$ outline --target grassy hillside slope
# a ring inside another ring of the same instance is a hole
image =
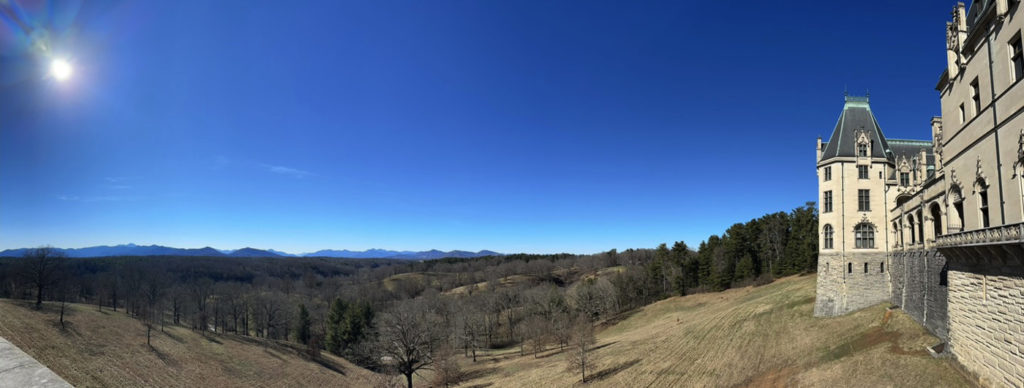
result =
[[[232,335],[202,335],[181,327],[167,327],[166,333],[153,332],[152,347],[146,345],[146,331],[142,323],[119,312],[97,311],[95,306],[71,305],[66,317],[67,330],[60,329],[56,307],[48,305],[41,312],[32,309],[30,304],[20,301],[0,300],[0,335],[16,345],[54,371],[70,383],[79,387],[128,387],[151,386],[174,387],[272,387],[284,386],[307,387],[355,387],[368,386],[375,375],[342,359],[324,354],[324,361],[320,363],[305,360],[298,355],[298,351],[284,344],[272,343],[265,345],[259,341]]]
[[[933,359],[923,348],[938,341],[899,310],[887,314],[886,306],[880,305],[838,318],[821,319],[812,317],[815,288],[815,276],[785,278],[766,286],[667,299],[648,306],[598,333],[593,385],[610,387],[753,386],[855,386],[872,387],[903,386],[971,386],[947,359]],[[464,362],[471,379],[464,385],[481,387],[530,386],[570,386],[578,384],[581,376],[566,371],[565,354],[555,349],[534,355],[518,356],[518,348],[494,352],[476,363]]]

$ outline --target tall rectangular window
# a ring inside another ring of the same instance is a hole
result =
[[[858,211],[870,211],[870,190],[866,189],[858,189]]]
[[[866,144],[861,143],[860,145],[859,143],[857,147],[858,151],[858,156],[863,157],[867,157],[868,155],[868,148]]]
[[[864,165],[859,165],[858,168],[858,175],[859,179],[869,179],[868,170],[868,166]]]
[[[965,107],[963,103],[961,103],[959,107],[959,116],[960,122],[962,125],[965,121]]]
[[[973,116],[971,117],[977,116],[980,112],[981,108],[980,95],[979,82],[976,77],[970,84],[971,92],[971,96],[973,112]]]
[[[1012,82],[1015,82],[1024,78],[1024,53],[1022,47],[1021,36],[1018,34],[1011,42],[1009,46],[1011,63],[1012,78]]]
[[[909,186],[910,184],[909,173],[905,172],[901,172],[900,175],[900,182],[901,186]]]
[[[832,191],[825,191],[823,199],[822,210],[823,213],[827,213],[832,212]]]
[[[824,168],[824,180],[826,181],[830,181],[832,178],[831,170],[831,166]]]
[[[865,274],[869,272],[868,271],[869,263],[865,262],[864,265],[864,272]]]
[[[988,210],[989,210],[987,194],[987,190],[982,190],[979,194],[980,205],[979,208],[981,215],[982,227],[987,229],[990,225],[989,214]]]

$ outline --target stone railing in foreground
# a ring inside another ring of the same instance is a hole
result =
[[[42,388],[73,388],[68,383],[46,367],[5,339],[0,338],[0,388],[21,388],[25,387]]]
[[[935,246],[938,248],[948,248],[987,245],[1024,243],[1024,223],[1018,223],[968,231],[940,236],[936,239]]]

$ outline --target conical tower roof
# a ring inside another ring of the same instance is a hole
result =
[[[856,157],[856,132],[863,130],[867,132],[871,142],[871,157],[892,159],[892,154],[889,145],[878,124],[876,119],[871,111],[868,97],[846,96],[843,110],[832,134],[822,152],[821,161],[839,157]]]

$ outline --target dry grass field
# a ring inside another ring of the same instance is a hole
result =
[[[498,283],[499,287],[504,288],[516,287],[522,284],[527,284],[535,282],[539,279],[535,276],[527,275],[513,275],[498,279]],[[444,292],[445,295],[463,295],[469,293],[470,290],[484,291],[488,289],[488,281],[457,287]]]
[[[786,386],[921,387],[953,387],[973,385],[946,359],[933,359],[923,348],[938,341],[900,311],[888,312],[884,304],[842,317],[825,319],[812,318],[815,280],[813,276],[784,278],[770,285],[673,298],[657,302],[599,328],[595,367],[589,385],[604,387]],[[94,306],[72,305],[67,330],[60,329],[54,305],[39,312],[23,301],[0,300],[0,334],[77,386],[258,387],[372,386],[377,375],[327,354],[324,363],[305,361],[294,348],[276,342],[266,346],[255,340],[229,335],[201,335],[183,328],[169,327],[166,333],[154,332],[152,348],[146,345],[143,324],[120,313],[98,312]],[[469,377],[462,387],[561,387],[580,386],[578,374],[566,372],[565,354],[556,349],[520,356],[517,348],[485,352],[477,363],[458,357]],[[430,371],[416,377],[416,386],[426,386]]]
[[[264,344],[258,341],[232,335],[203,335],[178,327],[167,327],[167,333],[153,332],[152,347],[146,345],[146,332],[142,323],[119,312],[97,311],[95,306],[71,305],[67,317],[67,330],[60,329],[55,306],[47,306],[41,311],[32,310],[31,304],[20,301],[0,300],[0,334],[77,387],[140,387],[144,386],[185,387],[365,387],[375,378],[373,373],[325,353],[321,363],[304,360],[295,349],[278,343]]]
[[[957,387],[973,385],[954,368],[950,360],[931,358],[923,347],[937,343],[936,339],[899,310],[888,313],[884,304],[838,318],[820,319],[812,317],[815,276],[785,278],[769,285],[668,299],[648,306],[598,332],[594,379],[589,385],[605,387],[640,387],[753,386],[758,387],[807,386],[830,387]],[[555,349],[535,355],[519,356],[518,348],[492,352],[476,363],[463,363],[471,378],[462,386],[481,387],[565,387],[579,385],[580,376],[566,371],[565,355]]]
[[[390,291],[395,291],[401,287],[401,283],[407,282],[418,283],[430,287],[435,287],[439,286],[442,279],[455,276],[455,274],[426,272],[412,272],[393,275],[381,281],[383,286]]]

